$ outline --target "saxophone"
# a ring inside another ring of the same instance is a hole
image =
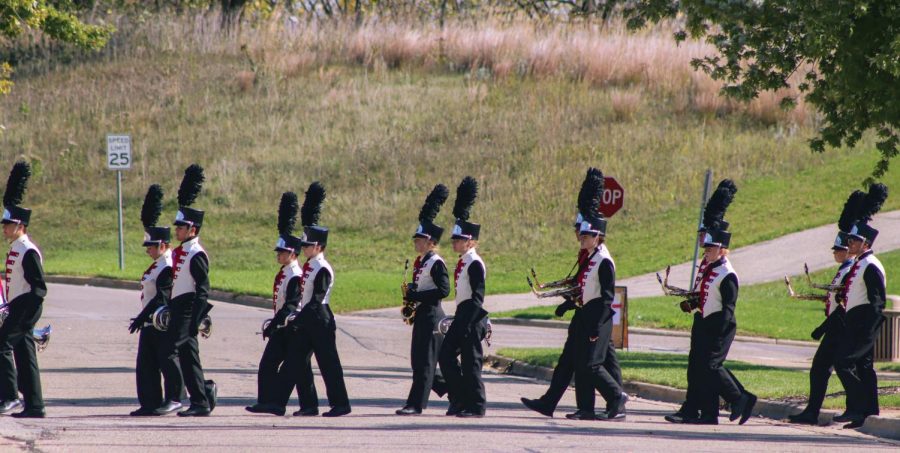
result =
[[[409,287],[407,280],[409,265],[409,260],[407,259],[405,263],[403,277],[401,285],[402,304],[401,312],[401,316],[404,322],[408,325],[412,325],[414,322],[419,302],[409,301],[407,298]]]

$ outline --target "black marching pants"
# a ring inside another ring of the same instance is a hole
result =
[[[884,320],[883,316],[870,305],[863,305],[851,309],[846,315],[846,325],[843,337],[838,349],[835,365],[836,372],[846,391],[846,402],[847,412],[864,416],[875,415],[879,414],[877,378],[874,368],[874,344],[880,333],[881,327]]]
[[[821,341],[813,358],[809,375],[810,383],[810,391],[808,403],[805,412],[818,415],[820,411],[826,395],[828,383],[833,370],[844,329],[843,319],[830,320],[828,328]]]
[[[10,304],[8,317],[0,329],[0,400],[11,400],[18,399],[18,394],[21,390],[25,409],[44,409],[39,369],[36,353],[36,347],[32,334],[35,325],[42,315],[42,301],[27,297],[21,297]]]
[[[278,390],[281,384],[279,376],[288,353],[291,337],[286,328],[279,328],[274,330],[272,334],[268,339],[259,363],[258,378],[258,404],[273,404],[286,406],[287,400],[282,403]],[[288,399],[295,385],[291,385],[287,392]],[[311,371],[308,380],[312,380]],[[298,398],[300,397],[298,389]]]
[[[164,401],[180,401],[182,396],[183,383],[179,363],[168,356],[166,345],[166,334],[155,329],[151,326],[146,325],[140,329],[136,362],[136,383],[138,400],[141,408],[154,409],[160,407]],[[165,395],[160,380],[161,374],[164,379],[165,385]]]
[[[697,367],[696,372],[700,374],[699,379],[700,388],[695,388],[700,410],[705,417],[718,416],[720,395],[727,403],[734,403],[738,401],[744,392],[743,387],[731,371],[723,366],[736,332],[736,324],[732,323],[723,324],[723,320],[716,313],[702,320],[699,331],[700,337],[696,343]]]
[[[301,410],[318,407],[318,399],[312,373],[311,358],[314,353],[321,374],[325,383],[328,400],[331,407],[350,406],[344,379],[342,366],[336,346],[336,327],[332,317],[330,322],[322,322],[314,317],[301,324],[296,332],[292,332],[286,359],[282,369],[279,402],[284,401],[285,405],[294,385],[298,388]]]
[[[207,395],[204,375],[200,359],[198,338],[189,331],[192,320],[191,300],[179,301],[175,298],[170,304],[170,319],[167,331],[166,357],[170,360],[177,360],[180,366],[183,381],[177,383],[178,391],[172,394],[182,395],[185,386],[189,394],[191,405],[209,408],[210,404]]]
[[[407,398],[406,405],[421,410],[427,409],[430,393],[433,389],[440,396],[447,392],[447,386],[441,373],[437,371],[438,357],[443,338],[437,330],[437,325],[444,316],[443,310],[439,307],[433,308],[422,306],[418,310],[413,326],[411,345],[411,364],[413,376],[413,381]]]
[[[601,301],[587,303],[582,309],[586,311],[579,326],[575,343],[575,381],[577,406],[579,410],[593,411],[595,406],[595,388],[607,402],[607,409],[612,404],[617,403],[622,394],[621,377],[615,350],[612,343],[613,312],[611,306]]]
[[[450,403],[461,407],[465,410],[475,413],[484,414],[486,409],[486,396],[484,384],[482,378],[483,356],[482,341],[486,333],[486,320],[482,319],[472,327],[462,325],[455,321],[450,327],[440,349],[439,360],[442,375],[446,381],[449,394]]]

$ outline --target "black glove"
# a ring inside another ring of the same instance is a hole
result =
[[[262,335],[263,339],[266,339],[271,337],[275,330],[276,324],[274,320],[272,321],[274,322],[270,322],[268,326],[263,330]]]
[[[824,324],[818,327],[812,331],[811,336],[814,340],[819,340],[823,337],[826,332],[826,329]]]
[[[570,298],[565,298],[564,302],[558,305],[555,311],[555,316],[560,317],[564,316],[567,311],[577,308],[574,300]]]
[[[133,334],[138,331],[142,328],[144,322],[142,319],[138,318],[131,318],[131,323],[128,329],[131,334]]]

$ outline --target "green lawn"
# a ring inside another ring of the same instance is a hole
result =
[[[780,399],[807,396],[809,389],[808,372],[762,366],[736,361],[727,361],[726,365],[741,381],[745,388],[762,398],[769,399]],[[628,380],[663,385],[682,389],[686,388],[687,355],[620,351],[618,355],[624,380]],[[504,348],[497,351],[498,355],[545,367],[554,367],[561,351],[559,348]],[[900,408],[900,397],[896,394],[880,397],[881,408]],[[832,394],[844,391],[838,378],[834,375],[829,382],[828,393]],[[843,408],[844,397],[831,397],[826,400],[826,408]],[[900,382],[881,380],[878,387],[900,387]]]
[[[739,334],[784,339],[811,340],[809,333],[824,320],[823,306],[820,302],[798,300],[787,297],[784,282],[773,282],[741,287],[737,311]],[[689,330],[692,323],[692,316],[681,312],[676,305],[679,299],[670,297],[635,298],[629,301],[629,325],[633,327],[642,327],[681,330]],[[532,307],[525,309],[496,313],[494,317],[511,317],[525,319],[554,319],[553,307]],[[900,250],[879,255],[888,273],[888,294],[900,294],[900,281],[896,278],[890,278],[890,272],[895,269],[900,269]],[[833,275],[834,268],[813,274],[814,282],[828,282]],[[793,278],[795,290],[806,291],[805,279]],[[570,319],[573,312],[569,312],[565,319]],[[740,263],[735,263],[739,270]]]
[[[481,251],[488,268],[487,292],[491,294],[528,291],[523,277],[532,265],[544,276],[562,275],[569,269],[576,252],[571,230],[577,191],[586,168],[592,165],[617,178],[626,190],[625,208],[610,220],[609,239],[621,278],[649,272],[690,258],[704,169],[713,168],[716,179],[735,178],[740,191],[729,213],[736,247],[835,221],[848,192],[869,174],[879,155],[867,135],[854,150],[838,149],[815,155],[807,148],[814,126],[764,123],[742,114],[711,115],[680,109],[655,87],[640,85],[620,87],[595,86],[563,78],[474,80],[470,74],[405,68],[372,70],[347,63],[285,72],[276,59],[263,60],[254,84],[240,89],[234,78],[249,67],[239,45],[223,37],[222,46],[158,45],[153,39],[135,43],[124,37],[103,55],[75,64],[29,62],[16,70],[14,92],[0,98],[0,161],[10,164],[22,155],[35,165],[26,205],[34,209],[30,233],[44,253],[46,271],[57,274],[95,275],[136,280],[149,262],[141,249],[140,204],[149,183],[161,183],[168,194],[164,222],[175,216],[174,195],[184,167],[195,161],[205,166],[208,180],[196,206],[208,211],[202,237],[211,257],[212,287],[268,297],[277,266],[271,248],[276,238],[276,208],[282,190],[302,191],[314,180],[321,180],[329,192],[321,222],[333,229],[327,254],[337,272],[332,305],[339,312],[397,305],[403,262],[414,255],[410,239],[423,198],[437,181],[454,188],[464,175],[474,175],[482,185],[472,220],[482,223]],[[134,167],[123,174],[127,270],[117,270],[115,174],[105,169],[104,136],[110,132],[132,133],[135,151]],[[634,114],[624,118],[614,112],[614,100],[623,91],[638,93]],[[900,173],[895,168],[882,179],[889,187],[900,187]],[[449,227],[453,197],[437,219]],[[900,196],[888,198],[885,209],[900,209]],[[445,248],[445,259],[456,260]]]

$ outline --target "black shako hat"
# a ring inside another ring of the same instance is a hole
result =
[[[452,232],[451,239],[474,240],[479,240],[481,224],[473,223],[468,221],[470,216],[470,211],[476,200],[478,193],[478,185],[476,180],[470,176],[466,176],[461,182],[457,189],[457,194],[453,210],[453,214],[456,219]]]
[[[174,223],[176,226],[201,227],[204,216],[204,211],[196,209],[190,207],[194,202],[202,189],[202,185],[205,180],[203,168],[197,164],[192,164],[186,170],[177,194],[179,208]]]
[[[871,185],[868,192],[862,200],[858,218],[851,230],[847,232],[850,238],[855,238],[867,242],[871,248],[874,244],[874,242],[880,232],[868,224],[872,219],[880,210],[888,195],[888,190],[886,186],[880,183],[876,183]]]
[[[4,209],[2,219],[2,224],[20,224],[26,226],[30,223],[31,210],[27,208],[19,206],[22,202],[27,186],[28,181],[31,175],[31,165],[24,161],[20,161],[15,163],[10,172],[3,198]]]
[[[170,243],[171,237],[171,232],[169,227],[164,227],[156,226],[163,208],[162,202],[164,194],[161,186],[154,184],[149,187],[142,206],[141,213],[141,220],[145,233],[143,243],[145,247],[157,245],[164,243]]]
[[[325,189],[319,182],[313,182],[309,187],[305,194],[305,198],[301,210],[301,221],[304,227],[304,232],[301,238],[301,246],[326,246],[328,237],[328,228],[318,225],[322,205],[324,202],[326,194]]]
[[[424,238],[432,241],[438,244],[443,234],[444,228],[432,222],[449,196],[449,189],[444,184],[437,184],[428,195],[419,213],[419,224],[412,238]]]
[[[299,211],[299,203],[297,195],[293,192],[288,191],[282,194],[278,210],[278,229],[279,237],[273,251],[284,251],[297,254],[302,246],[301,238],[294,236],[293,233],[295,227],[297,215]]]
[[[607,221],[599,211],[601,205],[604,188],[604,176],[600,170],[593,167],[589,169],[580,189],[577,202],[579,213],[581,220],[578,230],[580,235],[602,236],[606,236],[607,228]]]

